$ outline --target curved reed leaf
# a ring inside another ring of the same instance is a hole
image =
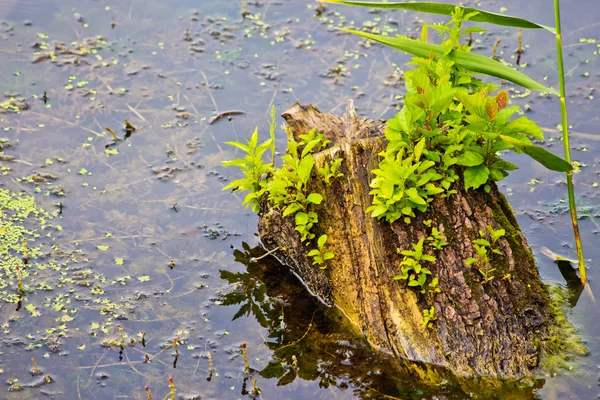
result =
[[[504,140],[504,141],[525,153],[548,169],[559,172],[568,172],[573,170],[572,165],[568,162],[543,148],[530,144],[524,142],[505,135],[499,134],[500,138]]]
[[[524,74],[499,62],[488,57],[456,49],[452,50],[449,54],[445,55],[446,48],[440,45],[426,43],[406,38],[395,38],[348,29],[341,29],[344,31],[373,40],[391,47],[423,58],[428,58],[432,53],[436,60],[442,58],[454,61],[457,66],[473,72],[497,77],[519,85],[527,89],[551,93],[559,96],[559,94],[555,89],[549,88],[541,84]]]
[[[433,14],[437,14],[450,16],[454,12],[456,5],[430,2],[371,2],[347,0],[321,0],[321,2],[354,6],[358,6],[374,8],[402,9]],[[467,13],[477,12],[478,14],[470,18],[471,21],[489,23],[497,25],[530,29],[545,29],[556,35],[555,28],[537,23],[524,19],[469,7],[460,7]]]

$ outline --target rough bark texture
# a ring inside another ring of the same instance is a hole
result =
[[[314,266],[307,256],[307,246],[301,243],[292,217],[283,218],[263,200],[258,233],[268,249],[280,248],[274,253],[298,274],[312,292],[328,304],[337,306],[375,348],[406,359],[448,367],[458,376],[517,377],[528,375],[537,364],[543,342],[547,337],[551,317],[547,292],[541,281],[531,252],[507,201],[494,185],[489,195],[482,190],[465,192],[461,183],[456,184],[457,193],[445,199],[435,198],[426,214],[418,214],[409,226],[401,221],[392,224],[375,219],[364,211],[372,204],[369,185],[379,161],[378,153],[386,147],[382,124],[356,117],[352,103],[343,117],[322,113],[316,107],[296,104],[283,114],[294,135],[302,134],[315,127],[334,141],[334,146],[315,155],[316,168],[332,158],[343,157],[342,176],[328,186],[315,175],[310,191],[322,193],[325,201],[312,209],[320,215],[315,234],[328,234],[327,250],[337,255],[324,270]],[[393,277],[399,273],[401,257],[396,249],[408,250],[422,237],[430,235],[430,230],[423,223],[426,219],[447,236],[448,245],[435,253],[438,262],[428,267],[439,280],[440,294],[424,296]],[[504,256],[493,255],[494,279],[486,284],[475,266],[467,267],[465,261],[476,254],[472,242],[487,225],[506,230],[506,235],[497,243]],[[430,329],[423,326],[422,309],[435,306],[437,320]]]

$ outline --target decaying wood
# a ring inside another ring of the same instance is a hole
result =
[[[547,339],[551,316],[547,291],[541,281],[531,252],[507,201],[494,184],[489,194],[481,190],[465,191],[460,183],[454,185],[458,193],[445,199],[435,198],[426,214],[418,214],[409,226],[401,221],[392,224],[375,219],[365,212],[371,203],[369,184],[379,160],[378,153],[386,147],[382,124],[357,117],[351,102],[343,117],[323,113],[313,106],[295,105],[282,114],[295,137],[315,127],[334,141],[334,146],[315,155],[316,168],[332,158],[343,157],[342,176],[328,186],[315,175],[310,190],[323,194],[324,202],[312,209],[319,214],[319,223],[314,233],[328,235],[327,250],[337,255],[324,270],[313,264],[307,255],[307,246],[301,243],[292,217],[284,218],[264,200],[260,211],[259,234],[265,246],[274,251],[278,258],[294,270],[312,292],[328,304],[338,307],[360,334],[364,335],[374,348],[402,358],[447,367],[459,376],[518,377],[527,375],[537,366],[543,342]],[[424,296],[393,277],[399,273],[401,257],[396,249],[411,250],[411,245],[432,232],[423,224],[426,219],[447,236],[448,245],[432,254],[438,259],[435,265],[428,266],[439,281],[440,294]],[[464,261],[476,255],[472,242],[487,225],[506,230],[506,235],[497,243],[504,256],[493,256],[494,279],[486,284],[475,266],[467,267]],[[431,329],[423,326],[422,310],[432,304],[437,318]]]

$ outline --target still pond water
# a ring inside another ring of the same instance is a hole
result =
[[[0,0],[0,103],[14,97],[19,113],[0,108],[0,112],[0,193],[25,193],[48,213],[13,219],[25,230],[34,261],[23,273],[25,292],[19,312],[13,304],[16,278],[9,255],[1,255],[0,271],[5,282],[0,289],[0,399],[146,399],[146,384],[158,400],[167,394],[171,376],[180,399],[233,399],[254,397],[266,399],[505,398],[504,392],[477,394],[468,388],[442,387],[434,393],[423,392],[417,382],[392,376],[384,361],[360,341],[331,326],[321,309],[286,270],[269,259],[259,265],[248,261],[261,253],[256,235],[257,218],[241,206],[241,198],[220,190],[236,173],[219,165],[236,154],[222,142],[246,138],[257,125],[267,135],[269,110],[274,104],[279,114],[296,101],[315,104],[323,110],[341,113],[349,97],[354,99],[359,113],[378,120],[392,117],[404,90],[401,79],[407,56],[337,33],[333,27],[355,25],[407,34],[418,31],[424,20],[411,13],[328,7],[320,14],[316,3],[300,0],[219,1],[215,0]],[[600,223],[600,139],[598,114],[600,82],[600,3],[596,0],[567,0],[563,2],[570,117],[573,133],[573,157],[581,166],[576,178],[582,232],[592,290],[600,294]],[[520,168],[501,184],[535,253],[544,280],[567,284],[556,264],[541,254],[543,246],[567,257],[574,257],[563,176],[543,170],[526,159],[509,156]],[[586,294],[573,293],[569,318],[580,327],[591,354],[573,362],[574,370],[540,378],[535,384],[510,395],[514,398],[591,399],[600,395],[600,310]],[[546,32],[526,32],[521,68],[538,80],[556,86],[553,37]],[[544,127],[552,150],[560,154],[558,101],[511,88],[512,101],[530,108],[529,115]],[[553,14],[548,0],[483,0],[466,4],[553,24]],[[517,42],[514,30],[494,28],[476,39],[479,52],[490,54],[493,43],[500,39],[499,56],[514,63]],[[245,373],[241,343],[246,343],[250,374]],[[56,60],[43,56],[58,43]],[[6,209],[17,207],[13,197],[2,200]],[[42,372],[32,376],[32,357]],[[132,133],[125,130],[124,119],[137,128]],[[122,139],[115,144],[107,127]],[[285,138],[280,130],[280,149]]]

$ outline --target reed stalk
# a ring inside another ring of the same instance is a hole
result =
[[[565,79],[563,60],[561,20],[559,0],[554,0],[557,57],[558,65],[558,72],[560,84],[560,94],[561,116],[562,134],[564,150],[564,157],[567,162],[571,163],[568,126]],[[581,282],[585,286],[588,281],[585,266],[577,215],[576,203],[575,199],[573,179],[573,172],[569,170],[566,174],[568,193],[569,206],[578,258],[578,264]]]

